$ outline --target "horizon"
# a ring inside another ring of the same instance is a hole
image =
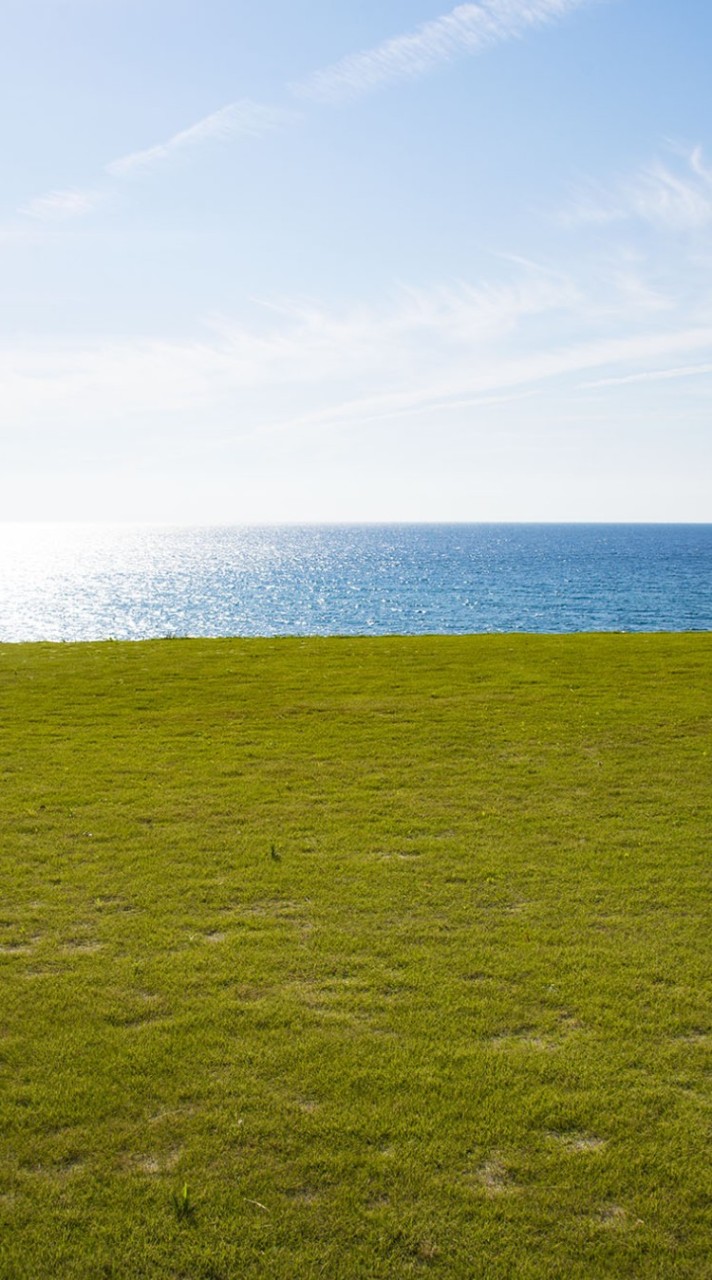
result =
[[[680,527],[701,528],[712,527],[711,520],[556,520],[550,519],[528,520],[505,519],[497,520],[437,520],[431,519],[409,520],[368,519],[358,520],[285,520],[196,522],[141,520],[73,520],[68,518],[57,520],[0,520],[0,529],[37,528],[97,529],[101,530],[145,528],[150,529],[221,529],[300,528],[326,529],[330,528],[467,527],[591,527]]]

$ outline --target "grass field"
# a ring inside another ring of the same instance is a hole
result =
[[[1,780],[0,1027],[0,1275],[3,1280],[244,1280],[376,1280],[419,1275],[498,1280],[711,1276],[709,1136],[709,870],[712,763],[712,635],[684,635],[209,641],[0,647]]]

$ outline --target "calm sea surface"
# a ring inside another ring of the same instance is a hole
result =
[[[170,635],[206,636],[304,634],[626,631],[712,629],[712,525],[433,525],[206,527],[0,525],[0,641],[160,637]]]

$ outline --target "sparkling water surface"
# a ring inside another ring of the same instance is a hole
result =
[[[0,525],[0,641],[134,639],[168,636],[258,636],[263,635],[712,630],[712,525],[416,525],[213,527]]]

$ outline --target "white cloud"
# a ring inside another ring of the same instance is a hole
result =
[[[52,190],[29,201],[19,212],[32,218],[45,221],[62,220],[82,217],[94,211],[104,198],[103,192],[95,189],[68,188]]]
[[[448,62],[460,55],[476,53],[490,46],[520,37],[531,28],[556,21],[592,0],[482,0],[482,3],[462,3],[445,15],[423,24],[412,32],[394,37],[369,50],[346,56],[331,66],[316,72],[291,88],[298,96],[326,102],[337,102],[361,96],[392,82],[419,77],[438,65]]]
[[[194,149],[208,143],[230,140],[236,137],[260,137],[293,121],[294,113],[246,100],[242,100],[228,105],[174,135],[165,142],[127,155],[107,164],[104,170],[112,177],[123,178],[147,171],[175,154]]]
[[[277,319],[266,331],[227,324],[214,326],[221,340],[239,359],[242,376],[250,380],[283,380],[320,385],[326,380],[360,376],[366,371],[392,380],[399,377],[411,378],[428,367],[436,367],[457,352],[490,351],[537,317],[566,313],[577,306],[578,290],[570,278],[525,271],[506,282],[472,285],[461,281],[429,288],[403,287],[377,307],[359,306],[331,312],[313,301],[286,301],[264,307]]]
[[[587,381],[580,384],[582,388],[588,389],[617,386],[629,384],[674,380],[684,378],[712,375],[712,363],[707,362],[701,364],[689,365],[660,370],[652,370],[620,376]]]
[[[88,421],[124,421],[138,414],[192,416],[203,406],[245,405],[245,422],[269,422],[293,404],[327,406],[352,399],[355,388],[365,385],[375,394],[398,394],[401,387],[414,385],[422,398],[442,379],[442,369],[452,370],[490,364],[492,353],[528,322],[572,306],[575,292],[569,283],[524,276],[513,282],[476,288],[463,284],[431,289],[403,289],[379,306],[356,306],[335,312],[312,302],[286,302],[261,308],[252,325],[215,321],[202,341],[166,342],[151,340],[86,342],[33,348],[8,346],[0,350],[0,390],[6,405],[13,405],[17,421],[26,415],[48,413],[52,419],[75,413]]]
[[[336,430],[346,427],[362,427],[365,423],[427,413],[440,415],[444,411],[481,407],[522,398],[522,388],[530,388],[529,394],[545,386],[589,369],[655,360],[682,352],[692,352],[712,345],[712,327],[589,341],[574,345],[563,345],[547,350],[541,349],[529,355],[503,355],[491,362],[482,356],[456,364],[443,372],[397,390],[335,402],[323,409],[299,416],[273,420],[267,430],[284,432],[314,427]],[[625,377],[580,384],[586,388],[607,383],[611,386],[629,380]],[[630,375],[630,380],[650,381],[654,374]]]
[[[678,159],[677,164],[656,160],[610,189],[590,183],[582,186],[577,190],[562,220],[569,224],[605,224],[635,219],[649,223],[660,228],[676,231],[697,229],[712,223],[712,172],[704,163],[702,149],[698,147]]]
[[[81,440],[81,451],[142,456],[148,448],[201,452],[237,446],[249,456],[267,448],[275,431],[294,448],[312,436],[336,439],[374,421],[428,415],[439,432],[442,411],[478,409],[531,394],[577,396],[572,377],[598,370],[611,387],[624,380],[654,380],[705,372],[710,366],[670,363],[712,348],[712,326],[692,310],[684,320],[673,314],[661,329],[659,311],[642,317],[637,307],[615,293],[600,302],[600,282],[579,282],[525,269],[503,283],[475,287],[463,284],[431,289],[405,289],[377,306],[358,306],[336,312],[309,302],[265,308],[251,323],[216,322],[201,341],[97,341],[36,349],[10,344],[0,351],[0,396],[14,425],[15,448],[23,452],[34,431],[42,432],[51,451],[54,441]],[[616,310],[616,330],[611,334],[610,315]]]
[[[554,22],[593,0],[483,0],[459,5],[449,13],[367,51],[348,56],[332,66],[316,72],[291,88],[298,96],[331,103],[363,94],[392,81],[414,78],[462,53],[475,53],[490,45],[522,36],[528,29]],[[296,112],[244,99],[229,104],[175,134],[163,142],[127,154],[105,164],[103,173],[110,178],[122,180],[145,174],[176,155],[213,143],[240,137],[256,138],[294,123],[299,118]],[[40,220],[71,219],[92,213],[106,196],[100,189],[70,188],[50,191],[29,201],[19,213]]]
[[[147,172],[176,154],[194,150],[206,144],[229,140],[239,137],[259,137],[292,122],[298,118],[295,112],[266,106],[246,99],[228,105],[174,135],[165,142],[124,156],[107,164],[103,172],[112,179],[124,180]],[[106,191],[94,188],[72,188],[52,190],[31,200],[18,211],[24,216],[43,221],[66,220],[85,216],[95,211],[107,198]]]

